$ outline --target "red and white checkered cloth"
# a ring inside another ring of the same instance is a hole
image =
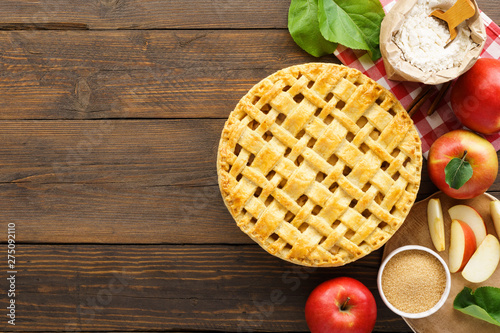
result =
[[[385,68],[382,59],[373,62],[366,51],[356,50],[349,49],[343,46],[339,45],[334,53],[337,58],[345,65],[359,70],[391,91],[400,101],[406,110],[410,104],[419,93],[424,85],[420,83],[392,81],[387,79]],[[432,98],[427,99],[422,105],[420,109],[412,117],[416,126],[422,141],[422,150],[426,158],[431,144],[440,136],[449,131],[463,127],[454,114],[452,110],[449,97],[451,89],[450,88],[442,100],[441,104],[431,116],[427,116],[427,112],[432,102]],[[482,11],[480,16],[485,24],[487,39],[480,57],[500,59],[500,28]],[[497,151],[500,150],[500,132],[492,135],[483,136],[491,142]],[[381,0],[384,9],[387,13],[396,2],[395,0]],[[432,87],[431,96],[438,92],[440,85]]]

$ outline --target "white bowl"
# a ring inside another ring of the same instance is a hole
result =
[[[385,304],[390,309],[395,313],[403,317],[408,318],[414,318],[414,319],[427,317],[439,310],[444,304],[448,297],[450,291],[451,285],[451,279],[450,272],[446,264],[442,258],[435,252],[426,247],[421,246],[417,245],[409,245],[407,246],[399,247],[390,253],[382,263],[379,269],[377,279],[377,284],[380,296]],[[418,313],[407,313],[400,310],[394,307],[386,298],[382,288],[381,278],[386,265],[391,258],[395,255],[401,252],[409,250],[419,250],[424,251],[429,253],[438,259],[442,265],[445,271],[446,277],[446,283],[445,290],[440,299],[432,308],[424,312]]]

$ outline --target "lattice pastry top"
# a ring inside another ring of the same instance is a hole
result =
[[[293,263],[310,266],[339,266],[360,258],[383,245],[402,224],[414,201],[419,187],[422,158],[420,140],[412,121],[397,99],[387,90],[357,70],[334,64],[310,63],[291,67],[281,70],[259,82],[241,99],[225,124],[219,145],[217,163],[219,184],[225,204],[241,229],[268,252]]]

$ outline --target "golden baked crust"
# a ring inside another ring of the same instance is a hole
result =
[[[340,266],[360,258],[383,245],[401,225],[413,204],[419,187],[422,158],[420,139],[412,121],[397,99],[383,87],[357,70],[336,64],[311,63],[290,67],[276,72],[255,85],[239,102],[226,121],[219,144],[217,163],[219,185],[225,204],[240,228],[269,253],[294,263],[309,266]]]

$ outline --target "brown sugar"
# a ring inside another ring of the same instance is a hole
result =
[[[446,273],[440,261],[428,252],[417,250],[407,250],[396,254],[388,261],[382,274],[382,289],[386,298],[395,308],[406,313],[419,313],[424,312],[430,309],[439,301],[445,290],[446,284]]]

